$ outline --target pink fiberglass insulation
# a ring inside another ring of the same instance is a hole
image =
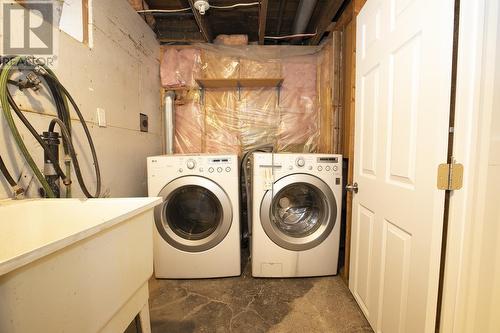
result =
[[[196,86],[195,78],[199,77],[201,68],[200,51],[197,49],[190,49],[192,48],[178,50],[170,47],[166,48],[162,58],[160,72],[162,86],[166,88],[187,87],[192,87]]]
[[[144,9],[144,1],[142,0],[128,0],[129,3],[133,8],[135,11]]]
[[[231,35],[227,35],[221,34],[216,37],[213,44],[232,45],[232,46],[239,45],[248,45],[248,35],[240,34]]]
[[[235,92],[223,90],[207,90],[205,93],[205,144],[206,142],[205,152],[210,153],[230,153],[239,154],[241,151],[241,145],[239,137],[239,123],[237,107],[237,95]]]
[[[241,94],[241,100],[239,104],[239,117],[240,139],[243,153],[244,152],[262,145],[276,144],[276,135],[279,123],[279,113],[276,107],[277,97],[276,89],[272,88],[256,88],[254,89],[245,89]]]
[[[316,56],[304,56],[287,59],[283,62],[282,69],[284,80],[281,91],[280,108],[281,106],[280,119],[280,124],[278,132],[278,150],[295,151],[302,146],[305,152],[316,148],[317,142],[319,138],[317,94],[316,87],[317,71]]]
[[[202,153],[203,116],[202,111],[199,104],[195,102],[191,102],[183,105],[176,105],[175,110],[175,131],[174,148],[175,153]]]

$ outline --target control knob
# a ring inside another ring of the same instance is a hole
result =
[[[304,167],[305,165],[305,161],[303,157],[299,157],[298,159],[297,157],[296,164],[299,167]]]
[[[189,159],[186,163],[187,168],[191,170],[192,169],[194,169],[196,165],[195,161],[190,159],[190,161]]]

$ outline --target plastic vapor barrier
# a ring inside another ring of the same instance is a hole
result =
[[[321,131],[320,100],[321,92],[327,92],[332,90],[320,76],[330,76],[331,71],[329,67],[322,68],[325,48],[318,46],[262,46],[252,45],[236,46],[205,44],[197,44],[189,47],[165,46],[163,52],[160,74],[163,87],[167,90],[176,90],[177,95],[175,117],[175,153],[236,153],[240,155],[253,148],[266,144],[273,144],[276,151],[305,152],[318,152],[321,135],[333,136],[331,132]],[[218,79],[223,86],[227,79],[276,79],[283,78],[282,87],[261,87],[257,84],[253,87],[228,87],[200,89],[195,79]]]

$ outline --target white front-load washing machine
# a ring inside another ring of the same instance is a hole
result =
[[[149,157],[147,161],[148,177],[148,195],[163,197],[163,204],[155,207],[154,258],[154,269],[156,278],[209,278],[241,275],[240,256],[239,187],[239,172],[238,157],[234,155],[170,155]]]
[[[337,275],[339,246],[342,191],[342,155],[320,154],[261,153],[254,153],[252,159],[252,227],[251,244],[252,276],[257,277],[295,277]]]

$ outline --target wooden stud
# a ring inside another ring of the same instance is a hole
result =
[[[344,75],[344,122],[343,126],[345,131],[344,134],[343,153],[349,160],[347,181],[349,183],[353,183],[354,163],[354,132],[355,110],[355,62],[356,52],[355,48],[356,38],[356,20],[351,20],[347,25],[344,31],[345,37],[344,50],[344,66],[345,70]],[[350,259],[350,253],[352,214],[352,193],[348,192],[346,196],[346,224],[345,259],[343,275],[344,280],[348,283],[350,269],[349,265]]]
[[[259,44],[262,45],[264,44],[264,39],[266,31],[267,11],[268,4],[268,0],[262,0],[260,1],[259,20],[259,28],[258,32],[259,38]]]
[[[356,17],[366,0],[352,0],[340,18],[335,28],[337,30],[343,31],[344,35],[343,55],[344,61],[344,72],[343,76],[344,82],[344,120],[343,124],[344,130],[343,155],[348,158],[349,163],[347,180],[348,184],[353,182],[354,168],[354,148],[355,112],[356,48]],[[348,285],[350,270],[350,252],[352,221],[352,193],[348,192],[346,198],[346,232],[344,268],[342,274],[344,280]]]
[[[92,29],[89,25],[89,11],[88,0],[83,0],[82,3],[82,11],[83,31],[83,43],[87,45],[89,44],[89,29]]]

